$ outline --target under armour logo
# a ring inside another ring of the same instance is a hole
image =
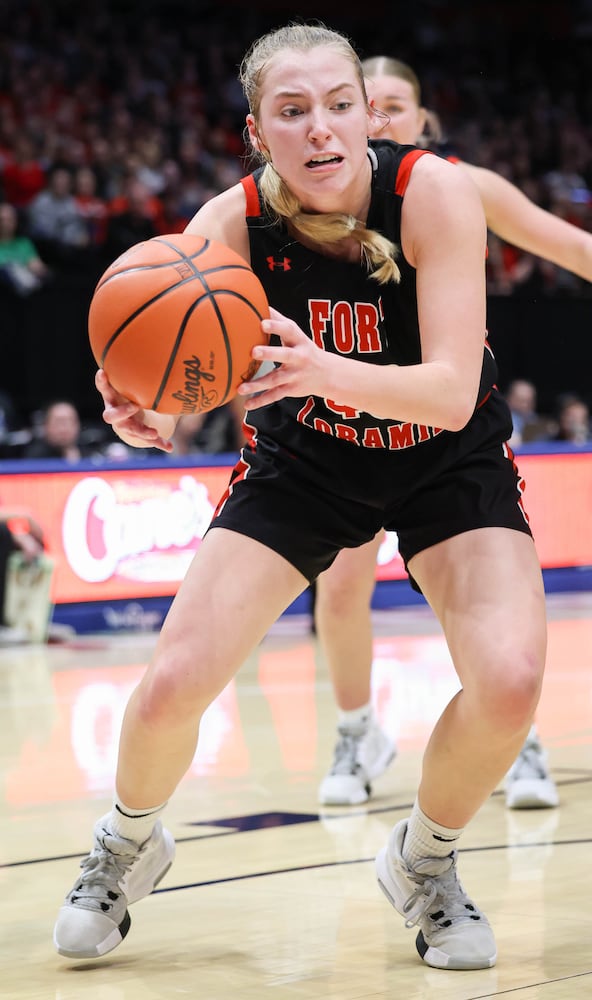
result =
[[[279,269],[285,272],[291,270],[291,261],[288,257],[276,258],[272,256],[266,257],[266,259],[269,270],[273,272],[277,269]]]

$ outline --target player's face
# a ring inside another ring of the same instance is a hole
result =
[[[425,109],[419,107],[411,83],[398,77],[385,75],[366,80],[369,99],[376,109],[387,114],[390,120],[377,134],[379,138],[387,138],[402,144],[415,144],[423,130],[426,118]]]
[[[325,212],[350,212],[357,215],[369,192],[370,167],[367,155],[367,137],[375,117],[370,113],[354,66],[347,57],[330,47],[319,47],[306,52],[286,50],[273,57],[264,72],[258,123],[250,114],[247,120],[252,141],[273,163],[274,167],[308,211]]]

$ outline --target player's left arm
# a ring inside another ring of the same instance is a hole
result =
[[[543,209],[532,201],[517,187],[493,171],[460,161],[458,165],[470,175],[478,189],[485,212],[488,228],[506,242],[566,269],[592,282],[592,234]]]

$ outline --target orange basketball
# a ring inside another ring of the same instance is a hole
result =
[[[261,329],[261,321],[270,316],[267,299],[260,281],[241,256],[222,244],[198,235],[180,234],[159,236],[132,246],[110,265],[99,280],[90,305],[88,323],[90,345],[98,366],[104,369],[115,390],[145,408],[171,414],[204,412],[219,406],[235,396],[239,385],[255,376],[260,364],[250,357],[253,346],[269,342]]]

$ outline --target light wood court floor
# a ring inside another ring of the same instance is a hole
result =
[[[80,856],[88,851],[93,822],[109,808],[119,727],[125,703],[154,647],[155,635],[82,637],[68,645],[0,650],[1,898],[0,995],[14,1000],[170,1000],[183,996],[208,1000],[431,998],[461,1000],[510,995],[515,1000],[592,998],[591,896],[592,792],[592,593],[549,597],[550,635],[547,677],[537,719],[562,800],[558,809],[509,813],[500,787],[464,835],[459,867],[463,883],[490,917],[498,939],[499,963],[493,970],[460,973],[429,970],[415,953],[414,936],[380,893],[374,878],[374,858],[395,822],[409,812],[417,786],[422,750],[434,721],[458,685],[439,629],[426,607],[376,613],[374,696],[381,723],[397,738],[399,754],[365,807],[319,811],[316,788],[331,760],[334,740],[335,711],[326,671],[306,624],[296,618],[280,622],[208,712],[194,764],[168,807],[166,821],[177,840],[177,859],[158,890],[132,908],[132,929],[121,947],[100,961],[74,963],[53,953],[52,926],[61,901],[75,879]]]

